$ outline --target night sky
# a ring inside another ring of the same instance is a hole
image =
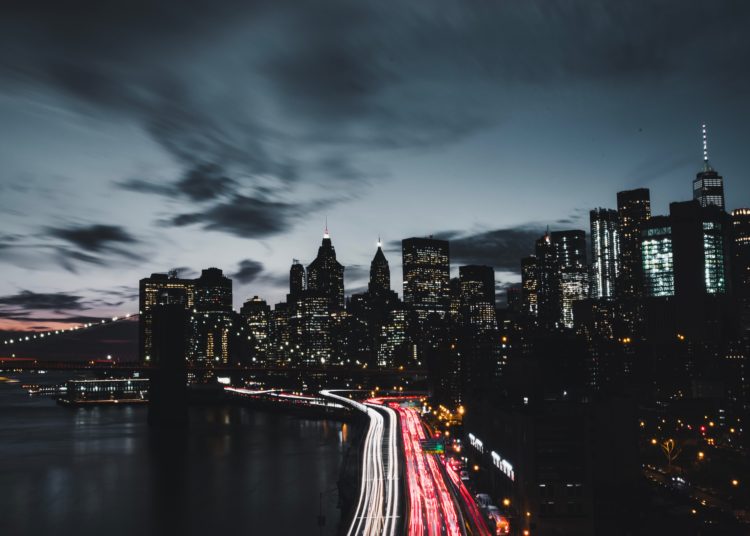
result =
[[[430,234],[451,239],[453,263],[483,263],[495,265],[498,287],[519,281],[519,261],[544,229],[588,228],[588,209],[615,206],[615,191],[643,186],[651,188],[654,213],[665,213],[669,202],[691,198],[691,181],[701,166],[700,124],[708,123],[710,162],[724,176],[728,209],[749,205],[750,41],[747,36],[750,2],[544,0],[424,2],[346,0],[339,2],[158,2],[23,2],[1,8],[0,31],[0,329],[43,328],[56,319],[120,314],[137,310],[137,280],[152,273],[178,267],[186,277],[214,265],[233,277],[235,307],[256,293],[274,304],[286,294],[289,265],[295,257],[308,264],[317,253],[326,217],[339,260],[346,266],[346,294],[363,289],[378,236],[382,237],[391,266],[393,288],[401,294],[400,239]]]

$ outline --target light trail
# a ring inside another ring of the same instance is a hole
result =
[[[488,529],[483,516],[474,498],[453,467],[448,463],[444,464],[445,470],[453,484],[458,491],[461,498],[464,504],[464,508],[471,519],[473,525],[479,536],[491,536],[492,532]]]
[[[401,407],[397,402],[390,405],[398,410],[401,423],[401,429],[406,459],[407,480],[410,502],[408,536],[459,536],[463,534],[459,520],[460,514],[448,489],[436,457],[422,451],[421,441],[427,438],[417,410],[409,407]]]
[[[364,403],[358,402],[337,394],[330,390],[323,390],[320,394],[348,405],[366,414],[369,418],[369,425],[364,442],[361,480],[358,501],[351,524],[347,532],[347,536],[395,536],[397,532],[397,523],[400,491],[399,486],[397,418],[396,412],[390,408],[381,406],[375,401]]]

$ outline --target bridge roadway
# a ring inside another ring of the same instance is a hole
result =
[[[323,390],[322,395],[348,405],[368,416],[369,426],[364,441],[361,479],[359,496],[356,508],[347,532],[347,536],[394,536],[400,532],[399,513],[399,505],[403,503],[402,490],[399,480],[398,423],[397,413],[392,409],[368,402],[362,403],[337,394],[344,391]]]
[[[343,374],[369,376],[386,376],[390,375],[407,376],[424,376],[427,372],[423,370],[409,370],[355,367],[331,365],[327,366],[251,366],[226,364],[194,365],[188,364],[188,370],[203,371],[212,371],[218,373],[291,373],[296,372],[314,374]],[[0,357],[0,369],[29,370],[70,370],[74,371],[95,370],[117,370],[127,372],[146,372],[156,367],[144,364],[139,362],[106,360],[81,360],[49,361],[28,357]]]

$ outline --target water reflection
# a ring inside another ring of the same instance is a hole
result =
[[[51,534],[104,535],[161,534],[204,534],[227,530],[249,534],[336,534],[338,519],[336,485],[341,457],[348,435],[341,423],[298,419],[284,414],[255,412],[239,407],[212,407],[191,409],[189,430],[156,432],[147,428],[145,407],[62,408],[48,400],[28,397],[16,384],[0,384],[0,495],[0,534],[46,535]],[[324,492],[322,504],[327,526],[319,533],[316,523],[320,493]]]

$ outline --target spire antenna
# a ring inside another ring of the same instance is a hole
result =
[[[703,157],[704,163],[708,163],[708,158],[707,131],[706,124],[702,124],[702,137],[703,153]]]
[[[378,235],[378,239],[377,244],[378,247],[382,247],[382,243],[380,235]]]
[[[325,227],[324,234],[324,238],[330,238],[329,230],[328,229],[327,217],[326,215],[325,222]]]

